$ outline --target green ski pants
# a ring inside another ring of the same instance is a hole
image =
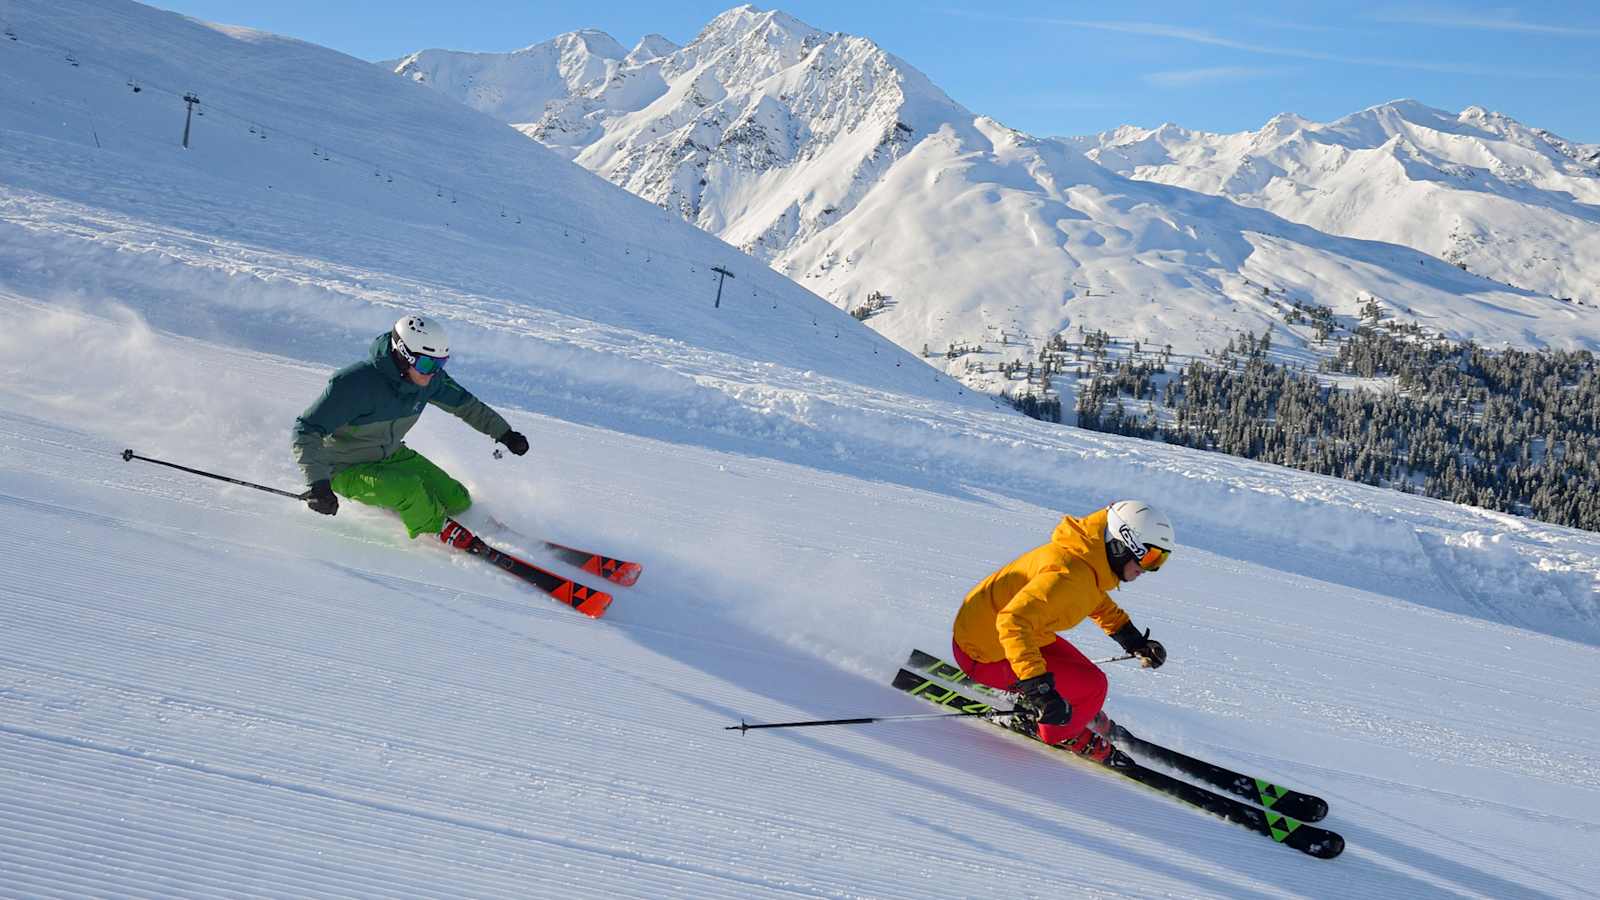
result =
[[[399,514],[411,538],[421,534],[436,534],[442,529],[446,517],[456,515],[469,508],[472,499],[465,487],[423,456],[402,445],[398,450],[380,461],[356,464],[340,471],[331,478],[331,487],[337,494],[367,504],[393,510]]]

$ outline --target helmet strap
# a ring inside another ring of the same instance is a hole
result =
[[[390,332],[390,355],[395,361],[398,367],[403,373],[414,365],[415,359],[396,332]]]
[[[412,368],[412,364],[406,359],[402,350],[391,348],[389,356],[403,376]]]
[[[1114,575],[1121,581],[1123,566],[1134,557],[1128,552],[1126,546],[1119,540],[1113,539],[1105,544],[1107,560]]]

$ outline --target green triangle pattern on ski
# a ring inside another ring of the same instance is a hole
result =
[[[1289,791],[1262,779],[1256,778],[1255,782],[1261,801],[1262,805],[1270,809]]]
[[[1271,837],[1278,842],[1283,842],[1292,832],[1300,827],[1301,823],[1294,819],[1273,813],[1267,812],[1265,816],[1271,831]]]

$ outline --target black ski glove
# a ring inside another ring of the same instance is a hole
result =
[[[1148,628],[1142,633],[1130,622],[1111,635],[1125,651],[1140,659],[1142,667],[1157,669],[1165,662],[1167,654],[1162,644],[1149,638]]]
[[[1065,725],[1071,717],[1071,705],[1055,690],[1055,679],[1053,673],[1047,672],[1041,675],[1019,681],[1009,689],[1018,696],[1015,705],[1036,713],[1036,722],[1053,725]]]
[[[311,510],[326,515],[336,515],[339,505],[337,496],[333,493],[329,480],[325,479],[313,482],[306,500],[307,504]]]
[[[1158,668],[1165,662],[1167,655],[1163,645],[1158,641],[1149,638],[1144,647],[1130,652],[1140,659],[1143,667],[1154,669]]]
[[[524,455],[529,450],[529,443],[523,434],[513,430],[509,430],[498,438],[497,442],[506,446],[511,453],[518,456]]]

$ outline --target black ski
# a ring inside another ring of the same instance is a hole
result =
[[[1328,859],[1338,856],[1344,850],[1344,839],[1338,834],[1273,811],[1265,810],[1143,766],[1122,751],[1115,750],[1102,767],[1193,806],[1219,816],[1314,857]],[[901,668],[893,681],[894,687],[942,707],[973,714],[982,713],[989,705],[934,681],[926,675]],[[987,718],[992,724],[1034,737],[1026,728],[1009,726],[999,718]],[[1061,747],[1052,748],[1075,759],[1082,759]]]
[[[1321,821],[1329,811],[1328,803],[1318,796],[1287,788],[1195,758],[1139,737],[1120,725],[1116,725],[1111,736],[1117,747],[1149,761],[1168,767],[1212,786],[1278,813],[1306,822]],[[987,698],[999,698],[1003,693],[983,684],[971,681],[959,667],[920,650],[913,650],[907,664],[910,669],[971,690]]]
[[[1327,802],[1320,797],[1280,786],[1255,777],[1236,772],[1145,740],[1133,734],[1121,725],[1113,725],[1112,736],[1116,745],[1144,758],[1159,763],[1276,812],[1307,822],[1316,822],[1325,818],[1329,810]]]

